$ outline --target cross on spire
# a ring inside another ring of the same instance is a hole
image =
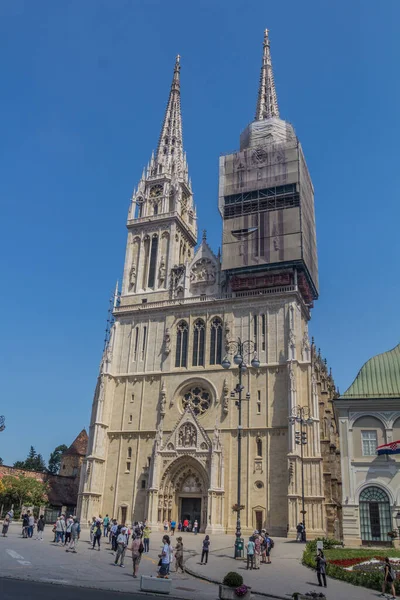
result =
[[[259,87],[256,113],[255,116],[255,120],[261,120],[273,117],[279,117],[279,110],[273,73],[270,49],[269,33],[267,28],[264,33],[263,53]]]

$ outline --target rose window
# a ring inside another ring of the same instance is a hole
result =
[[[189,406],[191,407],[194,413],[198,416],[203,414],[209,409],[211,402],[211,397],[209,392],[205,389],[198,386],[196,386],[186,391],[183,395],[182,402],[183,409],[185,409]]]

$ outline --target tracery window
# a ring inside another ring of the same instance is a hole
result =
[[[177,326],[176,352],[175,367],[187,367],[188,336],[188,325],[186,321],[180,321]]]
[[[197,416],[204,414],[209,408],[211,404],[211,396],[208,390],[197,385],[185,391],[182,398],[182,406],[185,410],[189,405]]]
[[[214,318],[211,324],[210,351],[210,364],[213,365],[217,364],[221,364],[222,358],[222,320],[219,318]]]
[[[203,320],[197,319],[194,324],[193,339],[193,347],[192,366],[204,366],[204,356],[205,334],[205,324]]]

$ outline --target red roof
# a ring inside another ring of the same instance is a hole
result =
[[[75,439],[71,445],[63,454],[63,456],[68,455],[76,455],[85,456],[87,452],[88,441],[88,437],[87,433],[84,428]]]

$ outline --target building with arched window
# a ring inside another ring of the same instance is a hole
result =
[[[341,442],[342,470],[343,537],[345,544],[390,545],[391,539],[388,533],[397,530],[395,518],[400,509],[400,454],[391,453],[390,444],[400,440],[400,344],[392,350],[373,357],[364,364],[353,383],[345,393],[334,401]],[[389,443],[388,454],[378,455],[376,448]]]
[[[337,467],[339,451],[331,404],[335,391],[333,380],[309,340],[308,324],[318,292],[318,276],[313,187],[299,139],[290,123],[280,118],[272,68],[268,31],[263,39],[261,72],[255,117],[239,136],[237,152],[219,157],[219,183],[215,206],[221,217],[222,249],[211,249],[204,232],[199,240],[197,214],[183,141],[181,112],[180,57],[176,59],[168,102],[157,147],[133,193],[127,221],[127,241],[121,290],[116,292],[112,326],[107,339],[93,402],[88,451],[81,480],[79,513],[83,521],[107,513],[124,522],[145,520],[156,529],[166,519],[198,519],[201,531],[235,533],[238,480],[242,482],[241,517],[243,535],[265,526],[272,535],[295,537],[297,524],[302,520],[302,457],[303,453],[305,518],[308,538],[333,533],[339,514],[340,477]],[[243,377],[243,404],[240,427],[237,407],[238,373],[233,357],[239,339],[247,344],[244,359],[249,367]],[[302,450],[296,443],[299,424],[289,419],[301,408],[307,410],[307,443]],[[242,438],[241,471],[238,475],[238,430]]]

